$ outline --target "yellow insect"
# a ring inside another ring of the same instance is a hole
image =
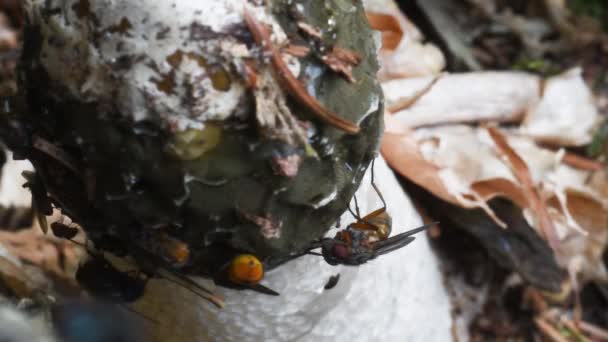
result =
[[[266,294],[278,296],[280,294],[275,291],[260,284],[264,277],[264,265],[257,257],[251,254],[238,254],[232,259],[227,267],[225,274],[222,278],[227,278],[226,281],[219,280],[221,285],[234,288],[241,289],[245,288]]]
[[[250,254],[239,254],[231,262],[228,271],[228,277],[230,281],[237,284],[253,286],[259,284],[264,275],[264,269],[262,264],[258,258]]]

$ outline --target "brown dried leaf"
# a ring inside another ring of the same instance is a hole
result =
[[[585,169],[570,167],[565,160],[563,151],[554,151],[537,146],[531,138],[497,132],[494,128],[489,130],[464,126],[445,126],[412,130],[388,115],[385,120],[387,129],[382,144],[382,152],[386,160],[396,171],[445,201],[466,208],[482,208],[497,224],[501,223],[485,202],[499,196],[508,198],[524,210],[528,222],[550,241],[559,246],[558,260],[561,266],[572,269],[571,263],[576,263],[575,269],[587,279],[603,279],[606,275],[601,259],[601,253],[608,240],[605,224],[608,219],[608,177],[603,170],[590,172]]]
[[[505,160],[511,167],[513,173],[518,180],[526,197],[532,209],[535,213],[538,220],[540,230],[549,244],[555,252],[559,252],[559,242],[555,228],[546,206],[544,202],[541,198],[536,188],[529,169],[526,163],[509,144],[503,134],[497,129],[493,127],[488,127],[487,129],[497,148]]]
[[[310,52],[310,48],[306,46],[300,45],[291,44],[282,50],[282,51],[295,57],[302,58],[307,56]]]
[[[367,11],[366,15],[372,29],[382,32],[382,50],[396,50],[402,39],[404,34],[399,21],[396,17],[386,14]]]
[[[592,171],[599,171],[605,168],[604,164],[598,161],[580,156],[576,154],[568,152],[565,152],[563,158],[562,157],[563,162],[575,168],[583,170]]]
[[[422,43],[424,37],[416,27],[403,14],[394,0],[367,0],[365,3],[366,13],[371,14],[370,24],[382,32],[383,48],[379,51],[378,58],[380,62],[381,68],[378,74],[379,79],[384,80],[407,77],[416,77],[434,75],[438,74],[445,66],[445,59],[441,51],[435,45]]]
[[[257,44],[263,47],[270,56],[271,63],[274,69],[277,80],[291,97],[310,110],[318,119],[343,130],[350,134],[356,134],[360,131],[360,127],[355,123],[341,117],[322,105],[317,99],[310,95],[302,84],[291,71],[284,62],[281,55],[270,39],[270,33],[267,27],[255,18],[254,14],[246,9],[244,13],[244,18],[247,26]]]
[[[332,70],[337,73],[342,74],[349,82],[354,83],[356,82],[352,75],[352,70],[354,66],[358,65],[361,61],[361,56],[355,52],[342,48],[334,47],[332,51],[322,57],[323,62]]]
[[[309,36],[316,39],[321,39],[322,35],[321,31],[317,28],[307,23],[303,22],[298,22],[297,24],[299,29],[303,32],[307,34]]]
[[[485,185],[485,197],[471,189],[469,185],[456,178],[453,171],[448,168],[444,168],[429,160],[423,155],[421,147],[412,130],[398,121],[388,114],[384,116],[386,129],[382,140],[381,151],[388,164],[400,174],[442,199],[453,204],[468,208],[481,208],[498,224],[504,228],[505,224],[501,221],[487,204],[486,201],[497,194],[487,192],[491,185]],[[505,189],[510,188],[503,185],[498,187]],[[523,196],[514,196],[520,198]]]

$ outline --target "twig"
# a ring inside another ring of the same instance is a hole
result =
[[[581,331],[580,329],[572,320],[563,318],[561,321],[571,333],[575,335],[577,341],[584,342],[588,342],[589,340]]]
[[[307,108],[321,120],[329,124],[339,128],[351,134],[355,134],[360,131],[360,127],[356,124],[340,117],[319,103],[315,98],[310,95],[296,77],[292,73],[283,60],[280,53],[270,40],[270,36],[266,28],[254,17],[250,11],[246,8],[244,12],[244,18],[247,26],[251,32],[253,37],[257,44],[261,46],[270,54],[271,62],[276,72],[276,76],[281,84],[285,87],[287,92],[295,99]]]
[[[563,336],[550,324],[542,317],[535,317],[534,321],[539,330],[549,339],[554,342],[568,342],[568,340]]]
[[[595,325],[591,324],[581,320],[581,321],[578,322],[578,328],[588,334],[598,338],[602,340],[608,341],[608,331]]]

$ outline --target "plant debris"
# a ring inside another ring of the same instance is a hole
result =
[[[325,122],[352,134],[358,133],[360,129],[358,125],[342,118],[329,110],[318,102],[315,98],[311,96],[297,78],[291,72],[283,60],[279,52],[270,40],[270,35],[267,28],[260,23],[249,10],[245,10],[245,21],[257,44],[261,46],[268,51],[273,66],[275,70],[275,75],[279,81],[285,88],[289,95],[306,107],[320,119]]]
[[[361,61],[361,57],[357,54],[355,52],[340,48],[334,47],[330,52],[322,57],[322,59],[327,66],[333,71],[342,74],[350,83],[355,83],[356,81],[352,75],[352,67],[358,65]]]

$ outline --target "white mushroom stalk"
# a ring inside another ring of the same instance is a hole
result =
[[[273,297],[252,291],[259,284],[237,283],[226,268],[236,253],[257,254],[269,269],[315,245],[346,206],[377,149],[382,128],[381,89],[376,79],[376,46],[359,1],[334,0],[323,3],[298,1],[198,0],[24,0],[27,17],[24,54],[20,68],[25,111],[19,118],[34,143],[21,151],[34,164],[41,186],[51,194],[51,200],[80,225],[95,245],[105,237],[124,247],[137,265],[155,265],[142,297],[131,307],[156,322],[150,329],[157,340],[283,341],[288,340],[364,341],[449,340],[450,333],[449,305],[436,262],[423,235],[409,247],[380,257],[360,267],[330,266],[322,257],[309,255],[292,260],[265,273],[261,284],[281,294]],[[386,199],[395,234],[420,226],[421,220],[383,160],[376,164],[376,180]],[[226,301],[222,310],[172,282],[156,278],[162,271],[179,276],[206,276],[215,280],[218,292]],[[369,184],[369,171],[358,194],[363,213],[379,208],[380,200]],[[276,12],[277,6],[299,23],[290,26]],[[304,56],[291,55],[283,50],[293,44]],[[331,277],[341,274],[337,284],[325,287]],[[342,215],[342,228],[355,219]],[[34,144],[44,140],[46,149]]]

